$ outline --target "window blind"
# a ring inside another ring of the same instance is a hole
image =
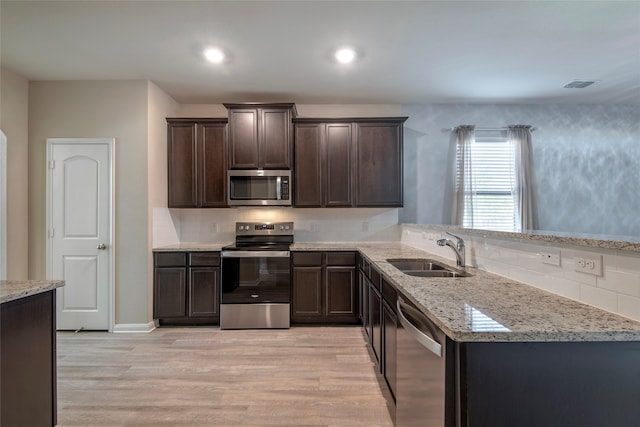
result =
[[[477,228],[501,231],[519,231],[518,211],[516,201],[515,149],[505,136],[482,135],[479,131],[475,136],[475,140],[470,145],[470,150],[464,161],[465,173],[470,174],[471,190],[465,190],[464,197],[463,227]]]

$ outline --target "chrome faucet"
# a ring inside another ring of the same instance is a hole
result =
[[[463,239],[449,232],[445,232],[457,239],[457,243],[455,244],[450,240],[445,238],[437,240],[437,244],[440,246],[447,246],[451,247],[454,251],[456,256],[456,263],[457,267],[461,268],[465,268],[465,247]]]

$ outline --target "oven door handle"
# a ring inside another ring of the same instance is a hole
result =
[[[290,258],[290,251],[222,251],[221,255],[223,259],[224,258],[276,258],[274,257],[283,258]]]

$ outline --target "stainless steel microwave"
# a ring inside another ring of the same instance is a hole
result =
[[[292,185],[291,184],[291,170],[229,170],[227,174],[228,178],[228,204],[231,206],[291,206]]]

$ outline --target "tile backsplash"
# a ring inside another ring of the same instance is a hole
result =
[[[398,208],[346,208],[328,209],[261,208],[203,209],[179,209],[153,208],[153,246],[156,247],[183,242],[216,243],[232,242],[235,237],[235,223],[245,221],[293,221],[295,225],[295,242],[379,241],[399,240]]]
[[[633,252],[590,248],[582,246],[532,243],[520,241],[466,235],[459,233],[465,240],[467,265],[476,267],[538,288],[582,302],[640,321],[640,254]],[[447,236],[440,230],[431,230],[426,226],[405,225],[401,226],[401,241],[408,245],[419,248],[454,261],[455,257],[451,248],[438,246],[436,240]],[[602,255],[602,275],[594,275],[575,271],[577,258]],[[550,265],[542,262],[542,253],[560,254],[560,265]]]

